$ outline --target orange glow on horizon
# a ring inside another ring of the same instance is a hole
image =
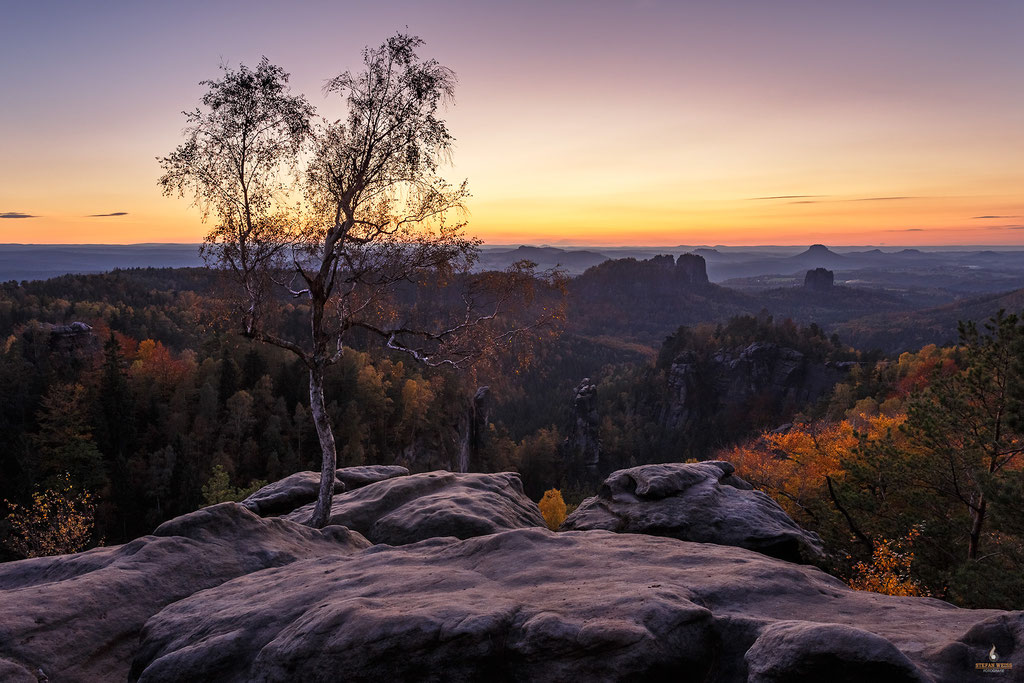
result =
[[[327,4],[311,15],[269,0],[225,21],[207,20],[221,9],[138,3],[131,10],[69,3],[55,14],[37,3],[15,3],[6,17],[15,29],[0,46],[5,65],[0,82],[8,98],[0,111],[0,243],[196,243],[207,231],[188,202],[159,195],[157,158],[181,142],[182,110],[195,107],[219,63],[255,63],[263,54],[292,73],[292,91],[303,92],[326,117],[343,116],[342,104],[321,92],[324,79],[359,66],[359,49],[407,25],[426,40],[423,56],[436,58],[459,75],[456,102],[443,115],[456,140],[449,180],[469,180],[469,233],[491,244],[649,245],[1024,245],[1024,90],[1011,86],[1024,80],[1024,43],[1018,39],[1024,3],[885,2],[833,3],[743,3],[742,12],[726,3],[465,3],[455,0],[444,10],[425,4]],[[153,25],[176,35],[172,43],[150,40]],[[338,27],[359,39],[339,42]]]

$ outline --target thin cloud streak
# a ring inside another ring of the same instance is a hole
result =
[[[921,199],[924,197],[908,196],[884,196],[882,197],[871,197],[847,199],[835,199],[807,200],[788,202],[790,204],[805,204],[828,203],[862,202],[906,200]]]
[[[126,212],[111,212],[113,213],[87,215],[86,217],[109,217],[124,216],[129,214]]]
[[[822,197],[826,195],[780,195],[778,196],[771,196],[747,198],[749,202],[750,201],[773,200],[788,199],[792,199],[814,197]]]
[[[40,216],[32,215],[20,212],[5,212],[0,214],[0,218],[10,219],[33,218],[39,217]]]

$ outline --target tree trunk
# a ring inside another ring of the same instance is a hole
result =
[[[983,494],[980,499],[978,507],[972,513],[973,520],[969,540],[968,558],[972,560],[976,559],[978,554],[980,538],[986,513],[987,502]]]
[[[310,369],[310,406],[314,424],[318,433],[322,454],[321,474],[318,497],[313,515],[308,524],[314,528],[321,528],[326,525],[330,516],[336,473],[336,444],[324,401],[323,383],[324,379],[324,370],[322,366]]]

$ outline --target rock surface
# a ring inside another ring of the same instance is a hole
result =
[[[261,488],[242,501],[241,505],[261,516],[266,516],[284,514],[317,499],[321,473],[309,471],[295,473]],[[334,494],[346,491],[346,486],[336,478],[334,484]]]
[[[39,669],[52,681],[108,681],[125,680],[144,622],[169,604],[234,578],[271,567],[280,567],[301,558],[337,556],[370,546],[366,539],[339,526],[317,531],[282,519],[262,519],[236,503],[223,503],[171,520],[151,534],[121,546],[99,548],[78,554],[39,558],[0,565],[0,680],[18,680],[19,668],[35,674]]]
[[[939,683],[994,680],[973,667],[987,651],[975,646],[975,630],[996,638],[1015,668],[1024,666],[1023,614],[960,609],[933,599],[894,597],[854,591],[813,567],[784,562],[738,548],[600,531],[555,533],[542,529],[522,529],[469,540],[435,539],[402,547],[378,546],[357,554],[310,559],[243,577],[170,605],[147,623],[129,679],[151,683],[159,681],[412,681],[625,681],[756,681],[932,681]]]
[[[525,496],[519,475],[515,473],[481,474],[438,471],[394,478],[370,484],[358,490],[335,495],[328,524],[338,524],[359,532],[375,543],[402,545],[436,537],[451,536],[462,539],[517,528],[544,527],[545,523],[536,504]],[[287,515],[286,519],[300,522],[309,518],[314,507],[310,504]]]
[[[586,499],[562,524],[561,530],[600,530],[674,537],[683,540],[741,547],[790,561],[815,558],[822,554],[821,542],[816,534],[803,530],[769,497],[733,475],[734,467],[723,460],[690,464],[674,463],[641,466],[614,472],[602,484],[598,496]]]
[[[337,469],[336,474],[337,478],[344,484],[349,491],[392,478],[409,475],[408,468],[396,465],[367,465]]]
[[[287,513],[316,500],[319,490],[320,472],[306,471],[295,473],[261,488],[242,501],[242,505],[261,516],[279,515]],[[342,468],[337,470],[333,493],[339,493],[398,476],[408,475],[410,471],[406,467],[377,465]]]

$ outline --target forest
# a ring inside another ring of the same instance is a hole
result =
[[[326,376],[325,394],[338,445],[338,465],[402,464],[417,472],[459,468],[460,456],[471,471],[518,471],[534,501],[554,487],[571,507],[593,493],[605,473],[644,463],[726,459],[745,478],[779,502],[799,524],[821,534],[829,551],[826,569],[856,586],[897,594],[937,596],[967,606],[1020,607],[1024,531],[1015,512],[1023,499],[1024,326],[1013,314],[961,325],[958,343],[896,354],[854,349],[824,325],[796,323],[789,316],[735,311],[731,292],[714,299],[702,283],[649,291],[649,309],[666,308],[666,298],[691,302],[674,313],[676,324],[659,344],[644,343],[657,331],[630,331],[626,322],[600,329],[595,320],[629,320],[623,298],[593,296],[577,278],[568,282],[565,319],[501,359],[458,370],[431,368],[356,340]],[[0,382],[9,389],[0,398],[0,499],[8,505],[0,529],[4,560],[118,543],[146,534],[167,519],[212,503],[239,499],[270,480],[318,467],[319,451],[309,408],[308,375],[299,361],[281,349],[237,335],[214,271],[203,269],[128,269],[100,275],[70,275],[43,281],[4,283],[0,289]],[[283,310],[282,325],[302,318],[302,310]],[[598,469],[585,466],[589,449]]]

